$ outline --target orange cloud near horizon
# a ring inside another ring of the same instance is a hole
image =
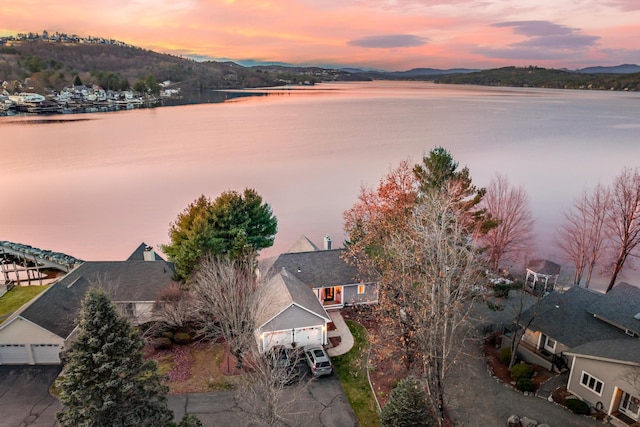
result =
[[[595,13],[586,14],[583,3],[579,9],[569,0],[550,2],[521,1],[516,5],[484,4],[471,0],[444,1],[440,0],[411,1],[399,0],[391,4],[383,0],[330,2],[315,0],[250,1],[246,0],[136,0],[114,0],[107,5],[97,0],[26,0],[5,5],[0,20],[0,35],[44,31],[111,38],[156,51],[205,59],[227,59],[240,62],[248,60],[337,67],[367,67],[394,70],[422,67],[445,68],[489,68],[508,65],[536,65],[548,67],[579,68],[594,65],[615,65],[623,63],[640,63],[640,7],[635,0],[615,0],[606,4],[589,0]]]

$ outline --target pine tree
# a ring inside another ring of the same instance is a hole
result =
[[[62,426],[111,427],[139,426],[156,427],[164,427],[172,421],[173,415],[167,406],[166,394],[168,390],[162,383],[156,369],[155,362],[144,359],[142,352],[144,341],[125,318],[121,316],[103,291],[91,288],[83,300],[77,339],[71,346],[66,358],[67,364],[63,377],[59,383],[61,389],[60,400],[66,409],[56,415]]]
[[[383,408],[380,415],[381,423],[383,427],[427,427],[433,425],[433,419],[427,408],[428,403],[425,392],[414,377],[409,377],[400,381],[396,387],[392,390],[389,401]]]

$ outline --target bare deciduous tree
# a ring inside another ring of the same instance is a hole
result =
[[[610,191],[605,187],[599,184],[591,192],[585,191],[574,203],[572,209],[564,214],[564,222],[560,228],[557,242],[564,254],[573,264],[575,269],[574,284],[580,284],[586,268],[586,278],[585,287],[589,286],[594,270],[604,253],[607,242],[605,228],[607,213],[610,203]]]
[[[617,253],[613,264],[612,275],[606,291],[609,292],[613,287],[628,258],[632,255],[640,243],[640,171],[636,169],[624,168],[620,175],[615,178],[611,190],[611,201],[607,217],[607,223],[612,239],[612,248]]]
[[[255,264],[254,258],[235,260],[210,254],[202,259],[196,272],[192,278],[190,288],[192,295],[192,308],[201,333],[205,336],[214,339],[222,336],[227,343],[230,351],[237,359],[239,368],[242,368],[244,354],[255,342],[254,332],[259,309],[260,285],[254,269]]]
[[[260,353],[258,348],[255,344],[247,353],[247,372],[244,376],[237,391],[238,402],[242,402],[240,406],[243,410],[253,421],[253,425],[270,427],[292,425],[290,418],[292,408],[308,386],[309,379],[300,377],[301,371],[295,369],[299,362],[303,362],[302,352],[289,351],[289,366],[284,366],[269,358],[269,353],[265,354]]]
[[[409,224],[409,231],[393,235],[386,241],[386,250],[394,259],[394,270],[400,279],[394,283],[400,285],[394,294],[398,299],[397,304],[401,307],[396,317],[399,321],[412,323],[411,337],[416,344],[422,363],[423,377],[431,408],[440,425],[444,425],[444,393],[449,371],[459,357],[463,347],[462,341],[470,330],[467,325],[475,288],[482,271],[477,252],[468,242],[468,230],[455,213],[455,202],[442,193],[425,194],[421,204],[415,211]]]
[[[492,270],[497,271],[501,263],[507,261],[513,263],[522,259],[531,245],[533,220],[526,193],[522,187],[512,187],[505,176],[498,174],[490,183],[480,206],[484,208],[497,225],[479,238],[480,244],[484,247],[489,266]]]

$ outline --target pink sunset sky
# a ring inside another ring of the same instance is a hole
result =
[[[275,0],[63,0],[2,1],[0,8],[0,36],[43,31],[111,38],[155,51],[201,59],[272,62],[330,67],[367,67],[388,70],[404,70],[420,67],[443,68],[492,68],[506,65],[579,68],[596,65],[617,65],[625,63],[640,63],[640,0]]]

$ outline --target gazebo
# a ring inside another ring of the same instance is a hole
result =
[[[526,288],[534,292],[548,292],[554,289],[561,269],[560,265],[549,260],[538,259],[529,262],[526,268],[526,277],[525,284]]]

